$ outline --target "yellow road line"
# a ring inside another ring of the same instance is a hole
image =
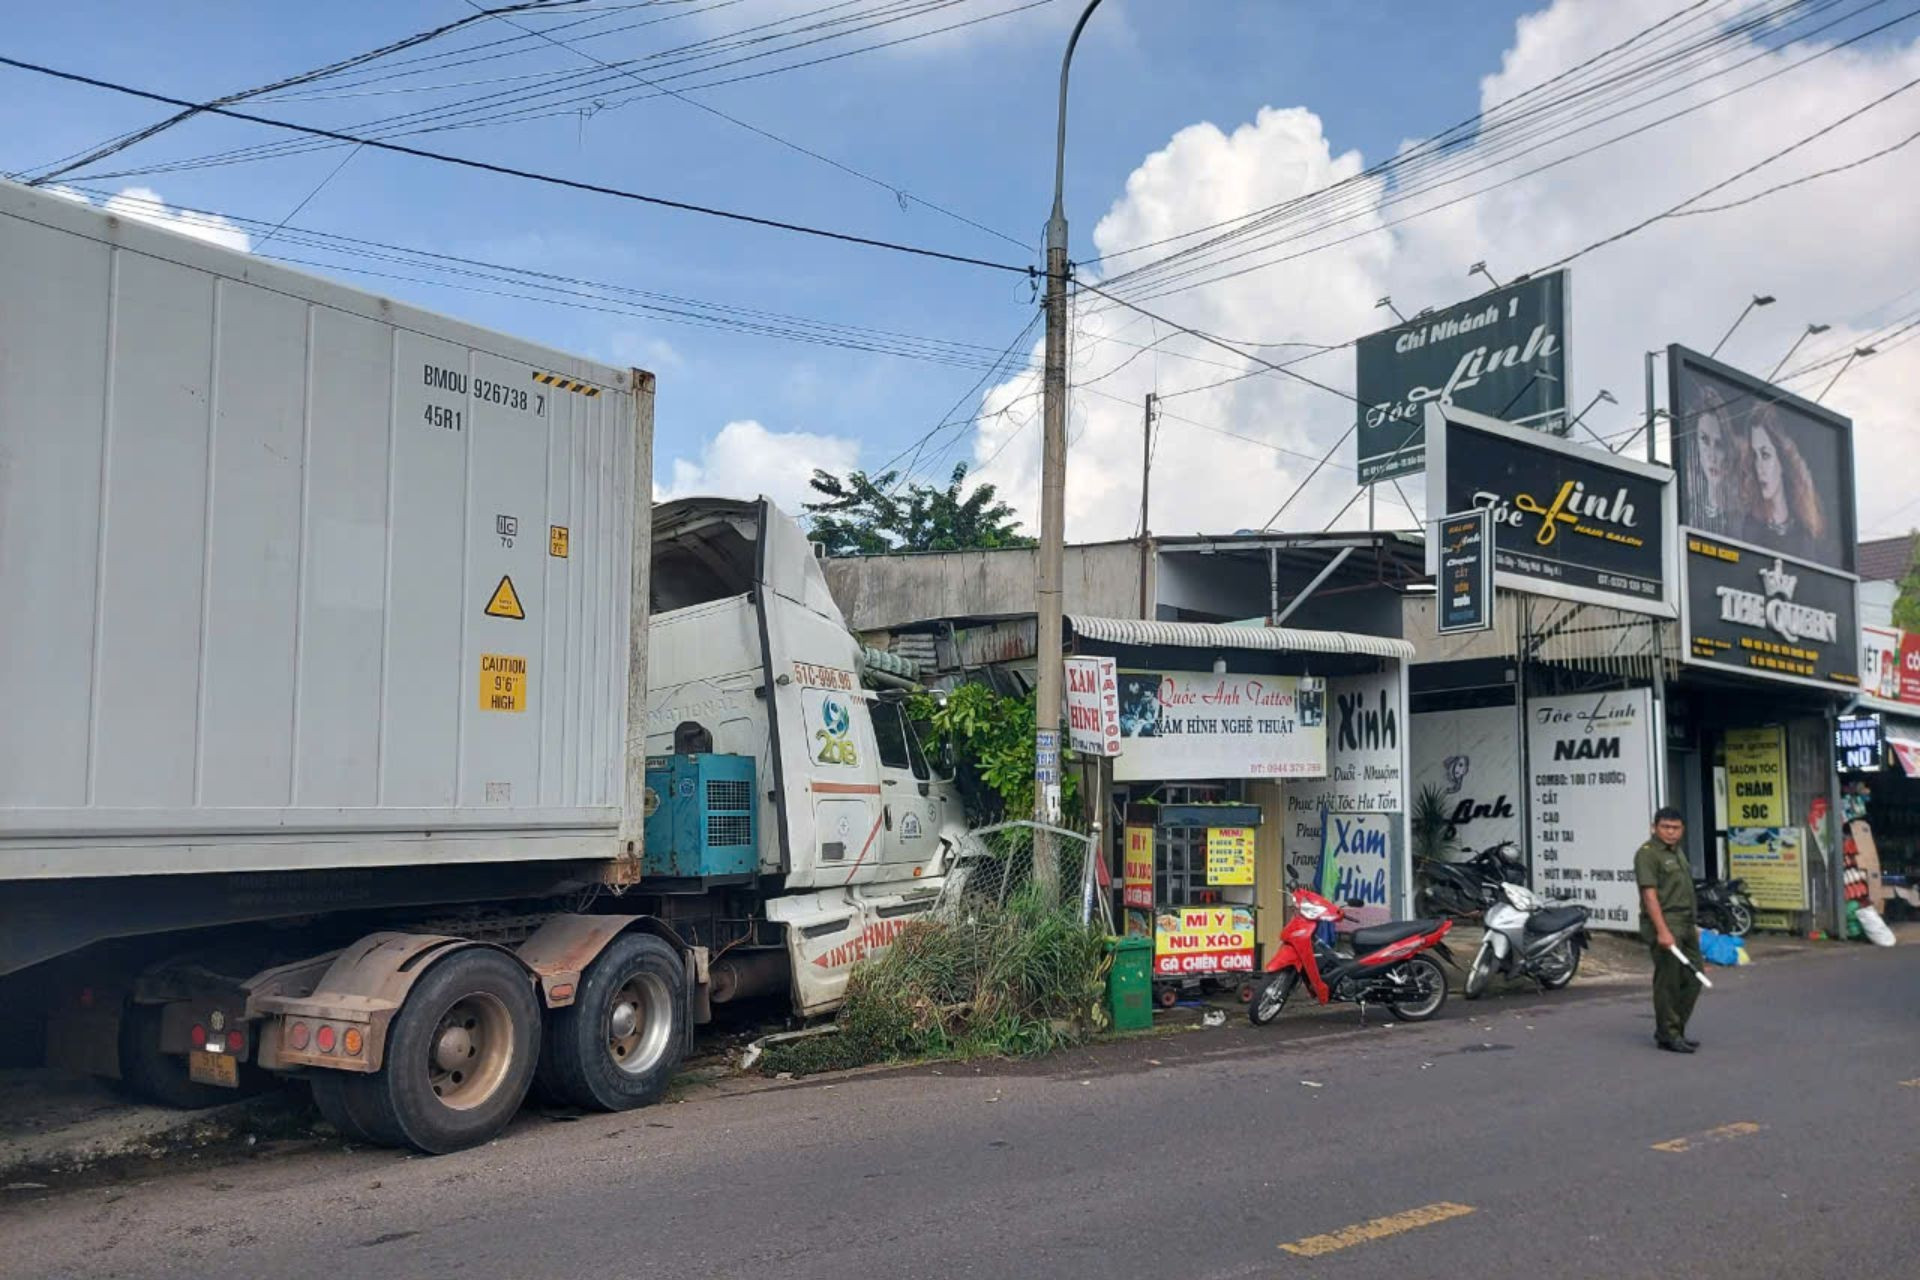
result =
[[[1764,1126],[1754,1122],[1741,1121],[1724,1125],[1699,1133],[1652,1144],[1651,1149],[1671,1153],[1683,1153],[1700,1146],[1751,1135],[1760,1132]]]
[[[1363,1243],[1384,1238],[1476,1212],[1472,1207],[1448,1202],[1442,1202],[1353,1225],[1336,1232],[1308,1237],[1298,1241],[1282,1244],[1278,1247],[1297,1256],[1317,1257]]]
[[[1903,1086],[1910,1087],[1920,1088],[1920,1077],[1906,1080],[1900,1082]]]

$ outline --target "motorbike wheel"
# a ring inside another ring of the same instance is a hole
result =
[[[1483,945],[1476,953],[1467,973],[1463,990],[1465,997],[1470,1000],[1478,999],[1488,989],[1494,965],[1491,949]]]
[[[1753,927],[1753,919],[1751,911],[1745,904],[1737,902],[1728,903],[1726,911],[1728,927],[1727,932],[1736,937],[1744,937]]]
[[[1414,999],[1390,1001],[1387,1006],[1396,1019],[1410,1022],[1427,1020],[1435,1015],[1444,1005],[1447,994],[1447,979],[1439,965],[1430,956],[1418,955],[1407,962],[1407,976],[1406,985],[1418,994]]]
[[[1248,1017],[1254,1025],[1264,1026],[1273,1021],[1283,1010],[1299,978],[1298,971],[1290,969],[1272,977],[1257,988],[1248,1004]]]
[[[1561,990],[1572,982],[1578,971],[1582,949],[1570,939],[1559,943],[1542,955],[1536,965],[1536,971],[1541,985],[1548,990]]]

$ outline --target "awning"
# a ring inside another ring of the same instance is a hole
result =
[[[1071,615],[1067,620],[1075,635],[1086,639],[1131,646],[1325,653],[1363,655],[1411,662],[1415,647],[1404,640],[1332,631],[1245,626],[1226,624],[1107,618]]]

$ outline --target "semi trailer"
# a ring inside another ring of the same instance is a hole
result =
[[[950,764],[923,750],[895,663],[873,660],[847,629],[802,528],[765,499],[651,500],[654,376],[570,356],[46,192],[0,183],[0,1017],[14,1056],[107,1075],[152,1101],[204,1106],[281,1075],[303,1077],[324,1115],[351,1138],[444,1153],[492,1138],[534,1087],[565,1103],[616,1110],[657,1099],[713,1007],[751,996],[782,996],[799,1016],[833,1010],[853,965],[936,905],[972,848]]]

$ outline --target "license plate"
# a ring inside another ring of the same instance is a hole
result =
[[[191,1052],[189,1058],[189,1077],[194,1082],[232,1088],[238,1088],[238,1060],[230,1054],[214,1053],[196,1050]]]

